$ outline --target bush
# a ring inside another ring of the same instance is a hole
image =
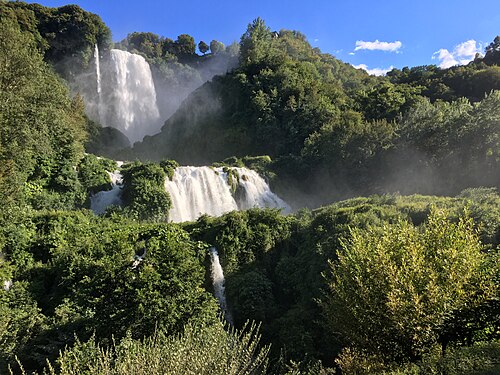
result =
[[[87,193],[93,194],[105,190],[111,190],[111,180],[108,171],[112,172],[118,167],[115,161],[103,158],[99,158],[91,154],[86,154],[78,166],[78,176],[84,188],[86,189]]]
[[[405,221],[362,230],[352,229],[350,238],[342,243],[342,248],[338,254],[338,261],[330,263],[331,273],[328,279],[329,294],[323,305],[332,332],[340,332],[343,338],[357,349],[364,350],[390,361],[418,360],[431,347],[441,339],[444,349],[451,334],[446,331],[448,317],[452,317],[453,313],[466,307],[477,306],[494,296],[496,287],[492,278],[493,268],[488,266],[488,256],[482,252],[482,246],[471,219],[463,218],[457,223],[450,222],[442,211],[433,210],[425,224],[418,228]]]
[[[50,374],[66,375],[87,373],[97,375],[101,374],[118,375],[122,374],[151,375],[169,374],[173,375],[196,374],[231,375],[266,374],[268,347],[259,348],[260,337],[257,326],[253,324],[247,324],[241,331],[233,329],[225,331],[221,322],[213,325],[203,326],[187,325],[180,336],[168,336],[160,331],[153,336],[140,341],[126,337],[109,349],[100,347],[93,339],[86,343],[79,343],[73,348],[65,351],[57,361],[58,370],[51,369]]]

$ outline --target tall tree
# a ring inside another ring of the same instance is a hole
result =
[[[266,51],[270,47],[269,43],[273,37],[269,27],[267,27],[264,21],[259,17],[252,22],[252,23],[248,25],[246,32],[242,35],[240,43],[240,57],[241,63],[245,65],[249,64],[257,64],[263,60],[266,55]]]

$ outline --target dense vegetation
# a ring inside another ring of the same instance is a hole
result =
[[[500,145],[499,36],[470,65],[442,70],[432,66],[394,70],[385,77],[375,78],[309,46],[304,35],[294,31],[271,32],[260,18],[251,23],[238,44],[226,47],[216,40],[198,43],[186,33],[173,40],[148,33],[132,33],[116,46],[144,55],[165,84],[183,84],[182,75],[192,73],[204,81],[220,70],[214,66],[236,67],[193,92],[159,134],[120,152],[124,159],[143,158],[123,165],[123,207],[111,207],[99,217],[89,210],[89,196],[112,187],[109,173],[118,168],[116,162],[84,152],[104,150],[112,154],[126,142],[117,133],[89,120],[71,78],[86,71],[95,43],[104,51],[110,48],[110,32],[99,17],[72,5],[54,9],[17,2],[0,2],[0,295],[0,373],[47,372],[52,374],[103,373],[324,374],[491,374],[500,372],[500,193]],[[326,202],[330,205],[285,216],[277,210],[232,211],[220,217],[201,216],[195,223],[168,224],[168,211],[172,203],[163,185],[178,165],[173,158],[183,162],[252,167],[273,181],[281,191],[297,198],[294,204]],[[231,328],[221,315],[211,285],[209,248],[217,247],[226,278],[227,302],[235,322]],[[399,195],[396,190],[433,195]],[[360,194],[369,195],[345,200],[336,199]]]
[[[272,171],[277,174],[276,189],[291,201],[314,206],[344,197],[388,192],[456,194],[470,186],[498,186],[499,134],[499,82],[498,39],[489,46],[484,59],[478,58],[467,66],[442,69],[432,66],[391,71],[387,77],[375,78],[311,47],[304,36],[298,32],[284,30],[273,32],[259,19],[250,24],[240,43],[240,65],[231,72],[215,78],[193,93],[164,125],[162,132],[134,146],[135,156],[148,159],[173,158],[184,164],[208,164],[231,156],[270,155],[273,159]]]

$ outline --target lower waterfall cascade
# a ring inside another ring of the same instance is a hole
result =
[[[184,166],[176,168],[172,179],[166,178],[165,183],[165,190],[169,193],[172,203],[172,207],[169,212],[169,221],[178,222],[193,221],[205,214],[212,216],[218,216],[234,210],[244,210],[252,208],[281,208],[285,214],[291,211],[287,203],[273,193],[265,180],[255,171],[245,168],[200,167]],[[122,175],[119,170],[108,172],[112,181],[112,190],[98,192],[90,197],[91,209],[97,214],[103,214],[108,206],[122,204],[121,197],[121,191],[123,186]],[[232,173],[231,181],[229,177],[229,169]],[[124,163],[119,162],[119,167]]]
[[[121,190],[123,186],[123,177],[119,170],[115,170],[113,173],[108,171],[111,181],[112,189],[107,191],[101,191],[95,194],[90,197],[90,209],[97,214],[101,214],[105,212],[106,208],[112,205],[121,205]],[[119,168],[123,163],[122,162],[117,162]]]
[[[269,186],[257,172],[246,168],[229,168],[238,175],[237,181],[230,184],[228,174],[223,167],[197,167],[188,166],[177,168],[172,179],[165,182],[165,187],[172,200],[172,208],[169,214],[170,221],[179,222],[196,220],[200,215],[207,214],[213,216],[218,216],[233,210],[243,210],[251,208],[281,208],[286,213],[291,211],[290,207],[280,198],[270,190]],[[234,192],[232,192],[231,185],[237,184]]]
[[[222,311],[226,320],[232,325],[232,317],[228,308],[225,295],[225,280],[222,267],[220,263],[218,252],[215,247],[210,247],[211,269],[211,274],[213,285],[214,290],[214,294],[218,301],[220,308]]]

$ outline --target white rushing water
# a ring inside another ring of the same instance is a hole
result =
[[[256,171],[245,168],[232,168],[237,171],[239,176],[239,186],[241,187],[237,202],[240,210],[250,209],[256,207],[265,208],[263,207],[272,208],[282,208],[286,214],[291,211],[290,207],[283,200],[273,193],[267,183]]]
[[[174,222],[193,221],[203,214],[218,216],[230,211],[247,209],[256,207],[263,208],[281,208],[286,212],[290,212],[290,207],[281,199],[271,191],[265,180],[254,171],[244,168],[231,168],[239,174],[237,193],[233,196],[229,185],[227,173],[224,173],[223,168],[199,167],[187,167],[178,167],[175,171],[172,181],[167,178],[165,187],[172,200],[172,208],[169,214],[170,220]]]
[[[143,57],[139,55],[116,49],[110,51],[110,72],[113,83],[111,92],[106,100],[106,104],[107,110],[103,125],[115,127],[124,133],[132,143],[136,141],[141,140],[144,135],[151,135],[158,131],[160,126],[160,114],[157,106],[156,93],[151,72],[149,65]]]
[[[96,70],[97,91],[97,94],[100,96],[102,89],[101,85],[101,81],[100,62],[98,45],[96,43],[95,45],[94,54],[94,58]]]
[[[172,181],[167,178],[165,183],[165,187],[171,198],[173,206],[169,214],[170,221],[179,222],[194,220],[203,214],[208,214],[214,216],[219,216],[227,212],[239,209],[231,193],[230,188],[227,182],[227,174],[223,172],[222,168],[198,167],[186,166],[188,167],[178,167],[175,171]]]
[[[225,295],[225,281],[222,266],[221,266],[217,250],[215,247],[210,248],[211,266],[211,273],[214,291],[215,297],[217,298],[220,307],[223,312],[226,319],[232,325],[232,318],[227,306]]]
[[[115,170],[114,172],[107,172],[110,176],[112,183],[112,189],[107,191],[101,191],[95,194],[90,197],[90,207],[93,212],[97,214],[101,214],[105,212],[106,208],[112,205],[121,205],[121,190],[123,186],[123,177],[119,170]],[[118,162],[119,167],[124,163]]]
[[[102,121],[102,94],[101,96],[102,90],[101,77],[100,62],[99,51],[97,43],[95,45],[94,54],[94,58],[96,70],[96,75],[97,97],[98,95],[97,102],[97,108],[99,120],[100,124]]]
[[[13,284],[12,280],[8,279],[10,280],[5,280],[3,284],[3,288],[5,291],[9,291]]]
[[[169,220],[175,222],[193,221],[205,214],[212,216],[218,216],[234,210],[244,210],[252,208],[281,208],[285,214],[292,210],[284,201],[271,191],[269,186],[263,178],[255,171],[245,168],[230,168],[238,175],[233,177],[233,183],[236,190],[232,192],[228,180],[228,175],[222,168],[184,166],[176,168],[172,180],[165,178],[165,190],[169,193],[172,203],[172,207],[169,213]],[[109,205],[121,205],[122,174],[117,170],[113,172],[108,172],[112,181],[112,189],[108,191],[101,191],[91,196],[91,209],[97,214],[103,214]],[[124,162],[117,162],[120,167]]]

